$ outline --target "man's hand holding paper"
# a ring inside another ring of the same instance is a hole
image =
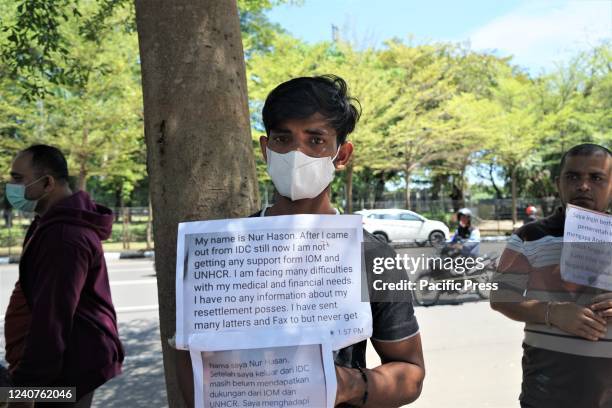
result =
[[[594,311],[599,317],[604,318],[609,322],[612,320],[612,293],[608,292],[597,296],[593,299],[593,303],[591,304],[590,309]]]

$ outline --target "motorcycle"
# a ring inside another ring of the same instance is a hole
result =
[[[436,247],[437,256],[431,267],[416,277],[414,296],[415,303],[422,306],[431,306],[437,303],[442,293],[460,294],[476,293],[483,299],[489,299],[491,287],[491,282],[497,267],[496,263],[498,257],[497,253],[489,253],[476,258],[461,256],[461,246],[455,243]],[[468,263],[475,264],[471,267],[464,267]]]

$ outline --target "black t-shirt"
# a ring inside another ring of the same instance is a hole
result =
[[[412,297],[409,290],[388,292],[383,294],[378,294],[383,301],[370,301],[373,326],[372,339],[384,342],[395,342],[411,337],[418,333],[419,329],[412,304]],[[404,279],[408,279],[406,271],[399,269],[386,270],[381,274],[377,275],[373,273],[374,258],[395,258],[396,252],[388,245],[364,230],[363,235],[363,247],[366,275],[369,287],[374,279],[380,279],[386,282],[398,282]],[[360,342],[334,352],[334,360],[337,365],[348,367],[366,367],[366,340]],[[262,212],[257,212],[249,217],[259,217]]]

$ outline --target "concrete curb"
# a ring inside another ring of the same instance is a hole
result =
[[[20,257],[16,256],[13,256],[9,257],[0,257],[0,265],[7,264],[15,264],[19,263]]]
[[[133,259],[150,258],[154,258],[154,251],[149,251],[139,250],[137,251],[124,251],[119,253],[119,259]]]

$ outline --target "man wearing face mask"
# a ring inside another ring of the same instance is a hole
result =
[[[555,179],[562,205],[550,216],[524,225],[512,235],[501,257],[496,278],[499,284],[499,290],[491,292],[491,307],[513,320],[525,322],[523,349],[523,378],[519,400],[522,408],[612,408],[612,292],[564,281],[560,272],[560,266],[565,224],[565,208],[570,204],[595,212],[608,212],[612,203],[612,153],[604,146],[586,143],[571,148],[563,156],[560,163],[560,175]],[[593,244],[592,249],[608,254],[612,253],[609,243]]]
[[[356,100],[348,96],[346,83],[340,77],[330,76],[295,78],[278,86],[268,95],[263,110],[263,120],[267,135],[260,138],[261,149],[271,178],[277,190],[274,204],[251,217],[306,214],[337,214],[330,201],[330,185],[336,171],[344,168],[353,151],[353,145],[345,138],[352,132],[359,117]],[[395,291],[371,302],[373,325],[373,335],[371,341],[383,364],[372,369],[366,368],[366,340],[334,352],[337,380],[336,407],[398,407],[416,400],[420,394],[425,373],[420,336],[409,291]],[[396,257],[395,251],[364,230],[364,256],[369,280],[373,276],[372,268],[374,257]],[[180,351],[177,359],[179,383],[188,406],[193,406],[193,378],[188,353]],[[376,278],[388,279],[407,278],[405,271],[392,269]]]
[[[91,405],[94,390],[121,372],[123,350],[118,336],[115,311],[112,302],[107,271],[101,241],[110,237],[113,219],[111,210],[94,203],[85,192],[73,193],[69,187],[67,163],[62,153],[54,147],[36,144],[20,152],[12,162],[10,183],[6,187],[6,198],[16,210],[35,213],[36,217],[27,231],[19,267],[19,279],[12,293],[5,317],[6,359],[9,364],[10,380],[13,386],[57,386],[76,387],[76,403],[61,406],[87,407]]]
[[[348,96],[346,83],[340,78],[333,76],[296,78],[281,84],[268,95],[262,114],[267,135],[260,138],[261,150],[277,192],[274,205],[253,216],[269,216],[303,214],[337,214],[330,201],[330,185],[337,170],[342,170],[352,156],[353,144],[345,139],[353,130],[359,117],[356,101]],[[371,342],[384,364],[372,369],[365,369],[365,341],[338,351],[335,356],[338,385],[336,403],[342,406],[399,406],[412,402],[419,396],[424,376],[424,366],[418,325],[414,315],[409,291],[399,302],[371,302],[373,321],[373,334]],[[394,257],[395,253],[390,247],[364,231],[364,253],[369,275],[374,257]]]

